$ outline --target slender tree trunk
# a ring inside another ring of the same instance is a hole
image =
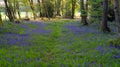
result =
[[[38,6],[39,14],[39,16],[40,18],[42,13],[41,12],[41,4],[40,0],[37,0]]]
[[[17,12],[19,19],[21,19],[20,11],[19,2],[17,0],[16,5]]]
[[[72,13],[71,18],[74,19],[75,9],[76,4],[76,0],[72,0]]]
[[[15,21],[16,17],[17,19],[16,15],[16,11],[15,4],[15,0],[14,1],[12,6],[12,2],[9,0],[8,1],[10,10],[11,10],[12,15]]]
[[[4,25],[3,24],[2,20],[1,11],[0,13],[0,26]]]
[[[85,6],[85,0],[81,0],[81,21],[83,25],[88,25],[87,20],[87,12]]]
[[[120,37],[120,19],[119,6],[119,0],[114,0],[114,8],[115,14],[115,18],[117,25],[117,29],[119,37]]]
[[[33,0],[29,0],[30,6],[34,17],[34,21],[36,19],[37,15],[35,11],[34,4],[33,5]]]
[[[6,14],[11,22],[15,21],[14,20],[14,16],[13,18],[12,12],[8,4],[8,0],[4,0],[5,5],[6,9]]]
[[[61,0],[61,7],[62,5],[61,10],[62,15],[64,18],[64,14],[65,2],[64,1],[66,0]]]
[[[16,10],[17,12],[16,7],[16,2],[18,1],[14,0],[13,5],[10,3],[10,7],[11,6],[13,11],[14,19],[17,19],[16,14]]]
[[[61,4],[61,0],[57,0],[56,3],[56,14],[57,16],[61,16],[60,11]]]
[[[86,17],[88,17],[88,0],[86,0]]]
[[[49,21],[50,19],[50,18],[47,7],[47,3],[46,0],[42,0],[42,2],[46,15],[46,16],[48,19]]]
[[[103,10],[102,23],[102,31],[105,32],[110,32],[110,30],[107,23],[107,19],[108,15],[107,17],[108,13],[108,0],[104,0],[103,3]]]

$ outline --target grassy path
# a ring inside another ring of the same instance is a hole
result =
[[[31,23],[15,24],[17,25],[11,24],[11,29],[7,30],[7,35],[6,33],[0,34],[0,67],[118,67],[120,66],[119,61],[120,63],[120,50],[115,48],[109,47],[107,42],[111,39],[115,38],[117,36],[113,32],[109,34],[104,34],[100,32],[99,27],[93,24],[92,24],[88,26],[80,26],[79,22],[71,21],[58,21],[54,22],[44,23],[37,22]],[[9,30],[11,31],[12,30],[14,32],[8,32]]]

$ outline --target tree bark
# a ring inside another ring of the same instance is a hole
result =
[[[0,13],[0,26],[4,25],[3,24],[2,20],[1,11]]]
[[[110,32],[110,28],[109,28],[107,23],[107,19],[108,15],[107,17],[108,13],[108,0],[104,0],[103,3],[103,9],[102,22],[102,31],[105,32]]]
[[[83,25],[88,25],[87,20],[87,12],[85,8],[85,1],[83,0],[81,0],[81,21]]]
[[[33,0],[29,0],[30,6],[34,17],[34,21],[36,19],[37,15],[35,11],[34,4],[33,5]]]
[[[49,21],[50,19],[50,18],[47,7],[49,7],[47,5],[47,1],[46,0],[42,0],[42,4],[46,14],[46,16],[48,19]]]
[[[14,18],[12,12],[12,11],[8,3],[8,0],[4,0],[5,5],[6,9],[6,14],[11,22],[15,21],[14,20]]]
[[[19,2],[17,0],[16,2],[16,6],[17,12],[19,19],[21,19],[20,10]]]
[[[61,16],[60,12],[61,4],[61,0],[56,0],[55,8],[56,10],[56,14],[57,16]]]
[[[40,0],[37,0],[38,6],[39,14],[39,16],[40,18],[42,13],[41,12],[41,4]]]
[[[115,18],[117,25],[117,29],[119,37],[120,37],[120,19],[119,6],[119,0],[114,0],[114,8],[115,14]]]
[[[75,9],[76,4],[76,0],[72,0],[72,13],[71,18],[74,19]]]

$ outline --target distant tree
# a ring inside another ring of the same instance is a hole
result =
[[[80,6],[81,10],[81,21],[83,25],[88,25],[87,20],[87,11],[86,7],[85,0],[81,0],[80,3],[81,8]]]
[[[109,29],[107,21],[108,15],[108,0],[103,0],[103,9],[102,22],[102,31],[105,32],[110,32],[110,27]]]
[[[50,16],[49,15],[48,10],[47,7],[48,9],[48,4],[46,3],[49,3],[45,0],[42,0],[43,9],[45,13],[45,15],[50,21]]]
[[[3,25],[1,13],[0,11],[0,26]]]
[[[23,7],[26,14],[25,17],[25,19],[29,19],[28,11],[29,12],[30,11],[28,3],[29,4],[30,4],[28,0],[21,0],[20,2],[22,3],[20,4],[22,8]]]
[[[101,21],[102,17],[102,13],[103,9],[102,4],[103,6],[102,2],[103,4],[103,0],[87,0],[89,7],[88,9],[89,13],[90,23],[95,23]]]
[[[71,11],[72,15],[71,13],[71,18],[74,19],[75,10],[76,4],[76,0],[71,0],[72,2],[72,13]]]
[[[39,13],[39,17],[41,17],[42,13],[42,11],[41,13],[42,9],[41,0],[37,0],[38,5],[38,9],[37,7]]]
[[[119,3],[120,3],[119,0],[114,0],[114,7],[115,15],[115,19],[117,24],[117,28],[119,35],[120,38],[120,13],[119,8],[120,10]]]
[[[6,14],[11,22],[13,22],[15,18],[14,11],[13,13],[13,8],[11,3],[10,0],[4,0],[5,5],[6,9]]]
[[[31,9],[34,17],[35,20],[37,16],[35,9],[35,7],[33,1],[33,0],[28,0],[30,4]]]
[[[113,0],[109,0],[108,3],[109,3],[108,14],[108,21],[113,22],[111,21],[115,21],[115,17],[114,6],[113,8],[114,4],[114,1]]]
[[[56,0],[55,8],[56,12],[57,17],[58,16],[61,16],[60,12],[61,10],[60,11],[61,7],[61,1],[63,0]]]
[[[18,15],[19,19],[21,19],[20,10],[20,5],[19,0],[15,0],[16,3],[15,4],[16,11]]]

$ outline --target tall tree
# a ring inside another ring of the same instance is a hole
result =
[[[12,15],[15,21],[16,17],[17,19],[16,14],[16,5],[15,7],[16,0],[8,0],[8,2],[10,9],[12,13]]]
[[[109,29],[107,21],[108,13],[108,0],[104,0],[103,3],[103,9],[102,22],[102,31],[105,32],[110,32],[110,27]]]
[[[42,0],[43,9],[44,9],[46,17],[50,20],[50,17],[48,11],[47,7],[48,9],[47,3],[49,3],[45,0]]]
[[[95,23],[101,21],[102,19],[102,13],[103,9],[102,4],[103,6],[103,0],[86,0],[88,1],[89,9],[88,7],[89,11],[88,9],[89,13],[90,23],[94,23],[95,21]]]
[[[120,4],[119,0],[114,0],[114,7],[115,15],[115,19],[117,24],[117,28],[119,35],[120,38],[120,15],[119,11],[120,13],[119,8],[119,2]]]
[[[87,10],[85,4],[86,6],[86,1],[84,0],[79,1],[82,3],[80,3],[81,9],[81,21],[83,25],[88,25],[87,20]]]
[[[0,11],[0,26],[3,25],[1,13]]]
[[[6,9],[6,14],[11,22],[14,21],[14,15],[13,17],[12,7],[9,0],[4,0],[5,5]]]
[[[35,11],[35,7],[33,1],[34,0],[28,0],[30,4],[31,9],[34,17],[35,20],[37,16],[37,15]]]
[[[56,0],[56,6],[55,4],[56,8],[55,6],[56,10],[56,14],[57,16],[61,16],[60,12],[61,4],[61,0]]]
[[[76,4],[76,0],[72,0],[72,11],[71,18],[74,19],[75,9]]]
[[[16,11],[18,15],[19,19],[21,19],[20,10],[20,5],[19,0],[14,1],[17,3],[15,3],[16,9]]]
[[[41,0],[37,0],[39,13],[39,17],[41,17],[42,14],[41,9]]]

